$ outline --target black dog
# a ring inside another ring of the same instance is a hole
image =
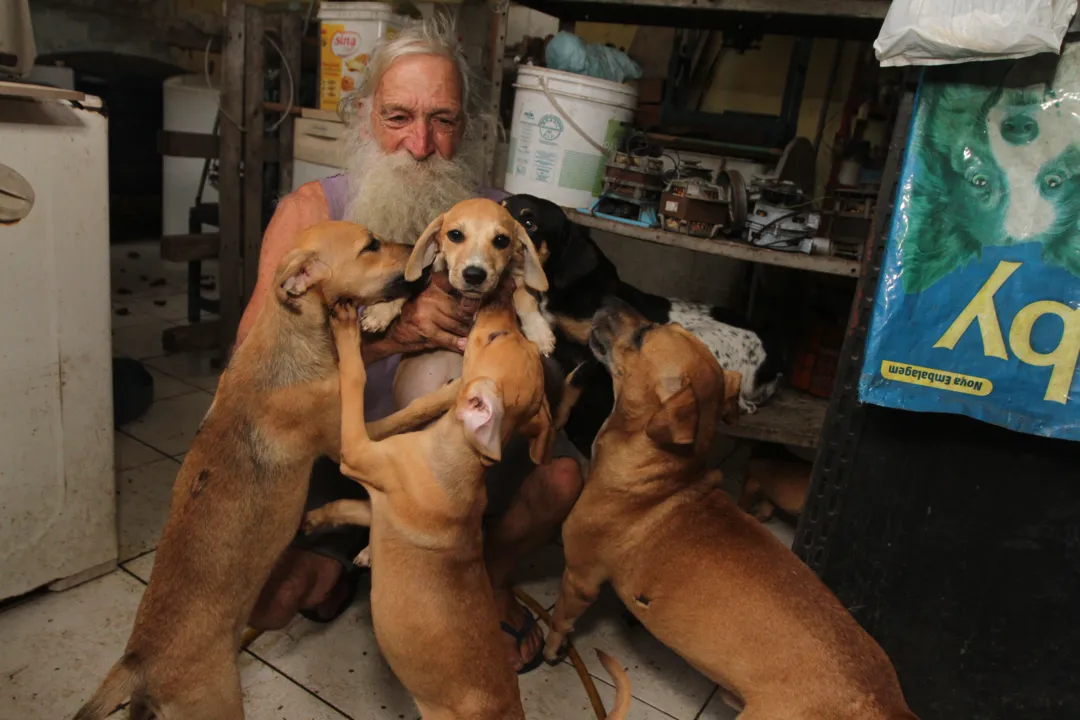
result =
[[[761,336],[736,314],[726,309],[684,302],[646,293],[620,280],[616,269],[588,234],[588,230],[572,223],[557,204],[529,195],[513,195],[502,203],[527,231],[540,257],[549,282],[549,289],[541,303],[542,310],[555,327],[556,345],[553,357],[565,374],[585,363],[572,382],[581,394],[566,425],[568,437],[583,454],[590,455],[593,439],[610,412],[614,401],[611,383],[594,381],[604,368],[594,361],[587,345],[592,318],[607,297],[615,296],[630,304],[653,322],[663,324],[675,321],[697,336],[707,345],[724,369],[741,372],[743,380],[740,396],[740,408],[751,414],[775,392],[782,364],[780,348],[772,343],[767,347]]]

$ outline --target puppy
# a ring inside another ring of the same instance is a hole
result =
[[[747,475],[738,504],[743,510],[752,514],[761,522],[765,522],[772,518],[777,508],[792,519],[800,515],[804,507],[811,478],[812,464],[801,460],[774,458],[752,458],[749,463]]]
[[[235,720],[244,716],[237,656],[240,638],[254,603],[273,566],[300,524],[312,463],[321,453],[336,457],[340,449],[338,377],[329,330],[327,305],[345,297],[371,302],[405,294],[410,288],[403,275],[410,248],[380,241],[358,224],[335,222],[318,225],[300,234],[296,247],[281,262],[275,280],[275,298],[264,306],[247,340],[235,351],[174,483],[170,512],[158,545],[153,575],[141,602],[125,652],[94,695],[77,714],[77,720],[103,719],[130,695],[132,719]],[[387,429],[409,413],[410,409],[381,423]],[[424,422],[438,414],[429,407]]]
[[[592,364],[579,372],[577,380],[583,393],[565,427],[568,435],[582,453],[587,454],[592,441],[612,406],[611,385],[605,381],[593,382],[599,375],[587,346],[593,316],[607,298],[616,297],[628,303],[654,323],[678,323],[702,340],[725,369],[740,373],[743,383],[738,397],[742,412],[751,413],[774,394],[779,382],[784,350],[782,343],[753,329],[738,315],[726,309],[665,298],[643,292],[620,280],[616,268],[590,237],[587,230],[572,223],[557,204],[529,195],[513,195],[502,202],[525,230],[535,247],[549,282],[549,288],[543,297],[541,310],[556,329],[555,359],[564,373],[584,362]]]
[[[549,355],[554,348],[555,337],[530,291],[543,292],[548,289],[548,283],[535,249],[524,230],[503,207],[493,201],[481,198],[461,202],[432,221],[415,244],[405,272],[406,280],[416,281],[428,266],[437,271],[447,270],[451,286],[466,298],[485,299],[498,287],[505,273],[510,272],[515,284],[513,303],[526,337],[538,346],[542,354]],[[395,379],[395,399],[400,407],[436,389],[448,380],[460,375],[461,357],[451,351],[428,351],[403,359]],[[363,329],[372,333],[385,329],[398,314],[404,300],[372,306],[365,311],[362,322]]]
[[[554,661],[567,634],[607,580],[631,612],[653,635],[726,690],[744,708],[739,720],[856,720],[915,719],[904,700],[895,672],[886,655],[816,576],[762,526],[737,508],[721,487],[722,476],[704,469],[719,412],[734,398],[734,386],[704,343],[678,326],[655,324],[621,301],[613,300],[597,314],[589,345],[610,372],[616,397],[614,409],[596,439],[589,478],[562,531],[566,565],[544,656]]]
[[[307,514],[305,530],[348,523],[371,525],[372,612],[377,640],[390,666],[415,699],[423,718],[485,719],[523,718],[516,677],[502,653],[497,611],[484,563],[481,520],[486,504],[484,469],[501,458],[502,445],[515,430],[530,439],[530,457],[539,464],[545,461],[554,439],[538,347],[521,335],[513,307],[496,299],[480,310],[467,341],[460,390],[452,411],[424,430],[372,443],[362,422],[365,373],[360,351],[360,334],[354,309],[342,304],[332,320],[341,376],[342,472],[360,481],[370,493],[370,501],[341,500]],[[628,687],[619,687],[624,714],[629,695]]]

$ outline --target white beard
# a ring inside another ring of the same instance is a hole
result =
[[[478,191],[477,174],[470,159],[475,155],[469,139],[462,140],[462,148],[451,161],[434,154],[422,161],[415,160],[405,149],[385,155],[374,138],[351,126],[347,165],[350,198],[346,212],[347,219],[365,226],[375,234],[388,240],[409,244],[415,243],[431,221],[459,202],[476,196]]]

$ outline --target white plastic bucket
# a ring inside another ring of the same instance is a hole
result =
[[[336,110],[341,97],[356,89],[361,81],[370,56],[380,38],[384,36],[393,37],[407,23],[407,18],[394,13],[391,4],[378,2],[321,2],[318,14],[320,23],[321,53],[319,76],[320,82],[320,110]]]
[[[564,206],[577,208],[590,206],[601,190],[606,152],[615,151],[622,136],[629,131],[637,101],[637,90],[632,86],[571,73],[523,65],[518,71],[509,152],[503,189],[512,194],[525,193],[535,195]]]

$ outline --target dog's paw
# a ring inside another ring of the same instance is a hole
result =
[[[358,319],[357,321],[358,308],[355,300],[350,298],[342,298],[333,305],[330,315],[330,323],[334,333],[351,332],[356,332]]]
[[[317,531],[326,523],[319,508],[305,514],[302,520],[301,527],[301,533],[307,535]]]
[[[399,315],[405,299],[399,299],[378,303],[366,307],[361,318],[361,326],[364,332],[377,333],[386,330]]]
[[[528,340],[536,344],[542,355],[549,356],[554,351],[556,340],[553,332],[550,326],[539,313],[529,315],[522,319],[522,327],[523,333]]]
[[[371,568],[371,549],[369,544],[357,554],[353,561],[354,565],[358,567]]]
[[[568,651],[568,641],[565,634],[552,630],[547,635],[543,652],[545,660],[549,663],[554,664],[562,661],[565,657]]]

